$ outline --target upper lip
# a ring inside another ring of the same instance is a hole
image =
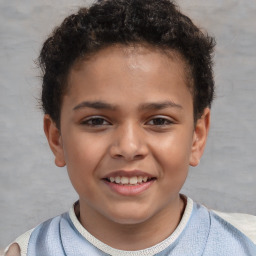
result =
[[[116,176],[123,177],[130,177],[139,176],[151,178],[155,177],[153,175],[146,172],[145,172],[138,170],[116,170],[118,171],[114,171],[110,173],[109,173],[105,176],[102,178],[104,179],[112,177],[118,177]]]

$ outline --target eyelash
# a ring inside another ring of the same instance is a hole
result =
[[[92,127],[100,127],[108,125],[110,125],[112,124],[103,117],[97,116],[93,117],[91,117],[86,119],[81,122],[82,125],[86,125]],[[156,117],[152,118],[144,124],[157,127],[164,127],[172,125],[174,123],[172,120],[159,116],[161,117]],[[158,123],[155,122],[157,121]],[[160,125],[159,123],[160,121]]]
[[[100,117],[94,116],[96,117],[91,117],[87,119],[82,121],[81,124],[84,125],[85,125],[93,127],[99,127],[107,125],[111,125],[110,121],[109,123],[105,118],[101,117]],[[101,123],[100,124],[96,122],[99,121],[103,122]],[[96,123],[94,123],[95,121]],[[104,123],[105,121],[105,125]]]
[[[165,126],[172,125],[174,122],[164,117],[157,117],[150,119],[147,123],[147,124],[155,126],[160,126],[158,127],[162,126]],[[155,124],[154,121],[156,121],[156,119],[159,123],[159,120],[161,124]],[[154,124],[149,124],[150,122],[154,122],[152,123]]]

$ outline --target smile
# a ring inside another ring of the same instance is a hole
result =
[[[127,185],[137,185],[148,182],[149,181],[156,178],[153,178],[145,176],[132,176],[134,177],[116,176],[118,177],[114,177],[106,178],[109,182],[118,184]]]
[[[110,190],[122,196],[135,196],[140,194],[146,191],[154,184],[157,179],[157,178],[152,176],[151,174],[136,170],[132,171],[117,171],[110,173],[106,176],[103,179],[104,183],[110,188]]]

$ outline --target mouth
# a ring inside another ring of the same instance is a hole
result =
[[[103,179],[108,182],[117,184],[122,185],[127,185],[134,186],[149,182],[157,179],[155,177],[143,176],[134,176],[130,177],[124,176],[111,176]]]
[[[136,171],[119,171],[113,172],[109,174],[105,177],[103,179],[104,183],[113,191],[118,194],[124,196],[134,196],[142,193],[147,190],[153,185],[155,180],[157,180],[157,178],[147,173],[134,170]]]

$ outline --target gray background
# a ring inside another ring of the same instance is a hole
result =
[[[0,100],[0,159],[1,163],[0,176],[0,248],[5,246],[19,235],[47,218],[59,214],[68,209],[77,197],[69,182],[65,169],[55,167],[53,158],[43,133],[42,124],[42,113],[38,105],[37,99],[40,94],[40,85],[39,72],[33,62],[37,56],[42,42],[51,31],[64,17],[90,1],[74,0],[56,0],[52,1],[14,0],[10,1],[0,0],[0,85],[1,89]],[[255,30],[256,18],[256,0],[250,0],[193,0],[178,0],[181,9],[192,17],[195,22],[215,36],[218,44],[216,51],[215,64],[215,72],[217,91],[217,97],[212,109],[212,124],[206,152],[199,166],[190,170],[190,174],[183,191],[195,200],[215,209],[232,212],[244,212],[256,215],[255,199],[256,195],[256,162],[255,158],[256,148],[256,100],[256,34]]]

